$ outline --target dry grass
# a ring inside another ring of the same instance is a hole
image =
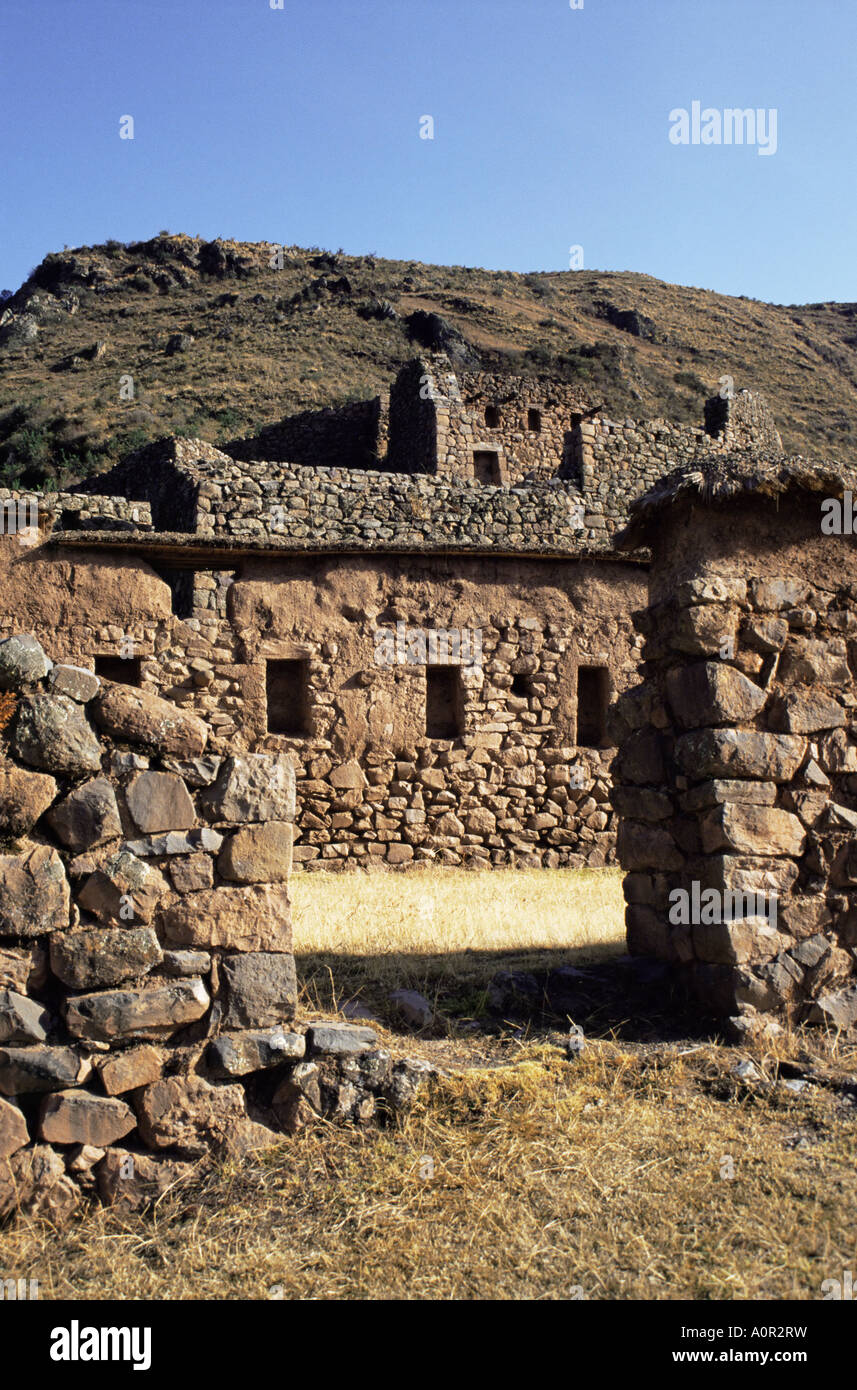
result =
[[[60,1233],[41,1220],[20,1219],[0,1234],[0,1274],[39,1278],[42,1298],[233,1299],[326,1299],[566,1299],[579,1288],[587,1299],[818,1299],[824,1278],[837,1278],[857,1260],[857,1175],[853,1161],[857,1109],[834,1084],[813,1086],[797,1096],[774,1084],[744,1086],[731,1070],[742,1053],[706,1042],[637,1045],[608,1038],[589,1042],[582,1058],[569,1063],[547,1035],[494,1034],[490,1066],[450,1065],[401,1126],[380,1133],[325,1127],[285,1142],[256,1161],[228,1164],[167,1195],[149,1215],[87,1211]],[[453,872],[446,877],[301,877],[294,881],[298,945],[309,961],[340,950],[344,974],[395,981],[446,957],[460,961],[443,984],[449,998],[456,983],[466,992],[498,959],[525,958],[536,941],[540,961],[551,961],[563,939],[590,951],[583,923],[590,922],[600,951],[615,950],[616,875],[601,873],[558,882],[559,875],[495,874],[483,919],[491,935],[468,967],[466,949],[477,911],[476,876]],[[778,1058],[811,1048],[832,1083],[857,1067],[855,1052],[818,1038],[794,1036],[756,1059],[765,1082],[775,1081]],[[413,908],[431,887],[435,924],[420,921]],[[422,1045],[382,1033],[399,1053]],[[721,1176],[727,1155],[734,1162],[734,1178]],[[403,952],[395,955],[397,913]],[[375,951],[367,952],[360,915]],[[560,916],[571,898],[576,912]],[[473,1060],[485,1043],[473,1040]]]

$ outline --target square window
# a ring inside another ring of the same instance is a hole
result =
[[[306,736],[309,732],[309,662],[303,658],[302,659],[272,660],[266,663],[266,691],[267,729],[269,733],[298,737]]]
[[[473,456],[473,468],[474,478],[479,482],[498,485],[501,481],[499,459],[499,453],[495,450],[475,450]]]
[[[527,414],[527,430],[534,432],[541,432],[541,411],[535,408],[529,408]]]

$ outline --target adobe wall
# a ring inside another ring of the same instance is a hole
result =
[[[630,614],[645,601],[645,574],[638,565],[610,560],[535,560],[479,557],[367,556],[243,558],[240,571],[200,571],[194,577],[194,615],[184,620],[172,614],[170,588],[142,558],[42,547],[22,553],[13,538],[0,538],[5,600],[0,636],[27,625],[63,659],[91,669],[94,656],[130,650],[141,659],[142,686],[205,718],[214,751],[289,751],[298,774],[298,862],[325,867],[376,862],[394,866],[423,860],[450,863],[575,865],[611,862],[615,837],[607,772],[611,750],[575,747],[577,663],[607,667],[614,692],[632,681],[639,649]],[[396,631],[399,622],[409,629],[479,632],[481,666],[463,673],[463,734],[455,740],[428,739],[425,731],[426,663],[378,662],[379,630]],[[299,740],[266,733],[265,661],[296,657],[309,661],[310,735]],[[511,694],[515,674],[527,681],[524,695]]]
[[[857,1023],[857,874],[853,851],[857,817],[857,562],[850,538],[820,534],[820,495],[802,493],[774,500],[736,498],[716,506],[681,499],[673,508],[661,508],[650,525],[653,553],[649,610],[640,621],[645,634],[643,681],[618,701],[613,728],[621,747],[614,764],[614,803],[622,816],[618,852],[624,869],[629,950],[671,961],[706,1008],[732,1016],[737,1032],[753,1031],[765,1016],[784,1015],[847,1028]]]

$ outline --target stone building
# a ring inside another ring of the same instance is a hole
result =
[[[618,747],[613,802],[622,817],[618,848],[624,868],[629,950],[670,961],[707,1008],[732,1016],[737,1033],[753,1031],[774,1013],[847,1028],[857,1023],[857,567],[853,538],[857,475],[851,468],[816,465],[774,454],[762,458],[734,453],[722,463],[678,470],[636,505],[621,545],[651,547],[650,606],[638,619],[645,641],[641,682],[622,694],[610,716]]]
[[[632,501],[687,457],[723,458],[738,445],[779,443],[769,413],[749,392],[711,406],[700,428],[604,419],[576,387],[452,370],[448,358],[420,358],[402,368],[387,397],[285,421],[255,442],[236,442],[227,453],[196,440],[160,440],[73,492],[38,497],[38,526],[0,535],[0,636],[31,631],[62,660],[170,700],[208,723],[212,753],[288,753],[297,773],[296,864],[311,867],[437,863],[495,866],[602,866],[616,855],[606,719],[609,702],[636,680],[641,640],[631,616],[647,602],[647,555],[614,546]],[[0,501],[13,516],[23,499],[6,493]]]

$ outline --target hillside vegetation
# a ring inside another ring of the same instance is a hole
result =
[[[375,395],[420,347],[427,313],[442,316],[442,343],[462,365],[581,382],[607,414],[701,422],[703,403],[724,375],[767,394],[788,450],[838,459],[853,454],[857,436],[857,304],[775,305],[667,284],[643,274],[578,271],[525,274],[439,266],[291,247],[280,248],[281,268],[271,264],[277,246],[163,234],[144,242],[83,247],[48,255],[0,310],[0,484],[55,485],[101,471],[126,452],[166,433],[192,434],[220,444],[253,434],[289,414]]]

